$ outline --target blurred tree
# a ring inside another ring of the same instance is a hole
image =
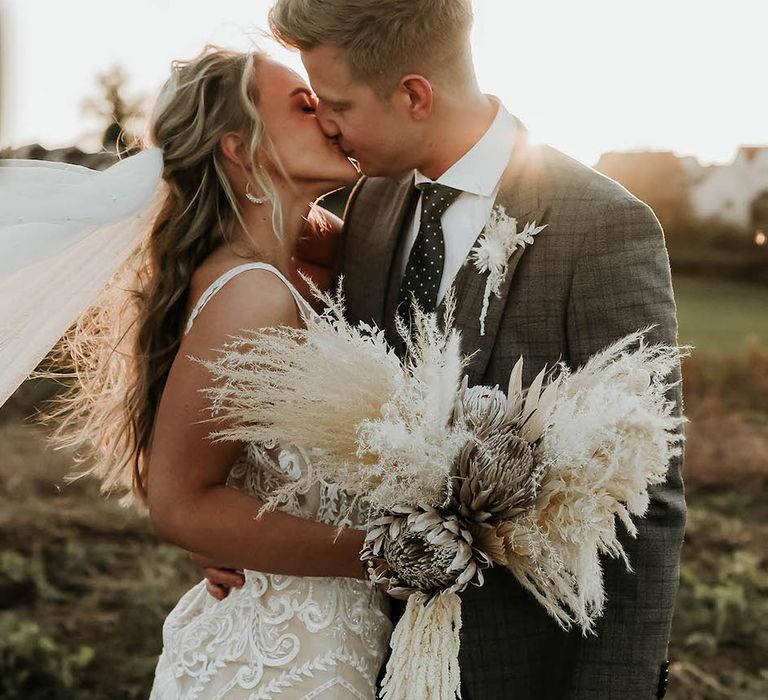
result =
[[[751,208],[752,228],[756,235],[759,230],[765,234],[768,230],[768,190],[765,190],[756,197],[753,202]],[[759,244],[764,246],[764,243]]]
[[[692,214],[689,196],[689,187],[685,170],[679,158],[673,152],[659,151],[620,152],[604,153],[596,166],[597,170],[620,183],[639,199],[651,206],[668,235],[688,234],[693,228],[691,224]]]
[[[83,109],[86,113],[93,114],[107,122],[101,139],[103,147],[108,151],[120,153],[128,153],[137,150],[136,122],[144,118],[143,97],[127,97],[126,92],[128,76],[121,66],[115,65],[108,70],[97,75],[98,95],[84,99],[82,105]]]

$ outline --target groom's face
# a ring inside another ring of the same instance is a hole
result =
[[[321,45],[314,48],[302,51],[301,55],[313,89],[318,99],[316,116],[323,131],[328,138],[335,140],[349,157],[357,161],[364,174],[374,176],[391,176],[406,172],[414,168],[419,159],[419,148],[422,141],[422,131],[411,117],[408,94],[396,88],[389,96],[382,96],[367,83],[353,78],[342,52],[331,46]]]

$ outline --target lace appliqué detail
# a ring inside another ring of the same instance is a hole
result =
[[[166,620],[163,630],[164,651],[158,666],[152,700],[181,699],[272,700],[339,698],[374,700],[375,681],[382,664],[391,631],[385,596],[366,582],[343,578],[318,578],[285,576],[245,571],[246,584],[219,602],[208,594],[203,581],[185,594]],[[301,450],[251,445],[233,467],[228,484],[262,498],[289,479],[296,480],[307,467],[306,455]],[[293,497],[280,509],[295,515],[337,525],[342,523],[341,513],[346,512],[351,497],[333,485],[324,483]]]
[[[307,467],[308,457],[301,448],[280,449],[272,445],[260,445],[250,444],[242,457],[233,467],[229,475],[228,484],[262,499],[273,492],[288,480],[297,481]],[[279,510],[301,517],[339,526],[355,525],[361,523],[360,510],[363,504],[331,482],[323,481],[300,494],[292,496],[280,506]],[[353,514],[351,518],[346,518],[341,515],[348,512],[351,504],[358,504],[352,510]],[[259,464],[258,470],[253,468],[253,464]]]

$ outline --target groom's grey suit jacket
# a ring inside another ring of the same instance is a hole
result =
[[[513,365],[521,355],[525,360],[525,381],[528,385],[543,366],[563,361],[574,369],[621,336],[655,324],[650,339],[671,344],[677,343],[676,312],[662,228],[650,209],[616,183],[551,148],[529,145],[524,127],[518,122],[518,138],[496,199],[522,225],[528,221],[547,225],[530,247],[514,252],[500,298],[492,296],[483,337],[478,326],[486,278],[466,261],[454,283],[457,302],[455,325],[461,330],[464,353],[476,353],[468,369],[471,384],[499,385],[505,390]],[[621,538],[635,572],[629,573],[620,561],[605,561],[606,608],[593,636],[583,636],[579,630],[564,632],[509,573],[494,567],[481,588],[472,587],[463,594],[463,623],[460,658],[463,700],[648,700],[659,696],[660,667],[665,659],[679,572],[679,556],[684,532],[685,508],[680,459],[670,464],[667,483],[654,489],[648,515],[638,522],[638,539]],[[363,178],[351,195],[346,212],[339,262],[350,320],[372,322],[386,329],[389,341],[395,341],[394,316],[400,281],[401,248],[416,202],[412,176],[399,179]]]

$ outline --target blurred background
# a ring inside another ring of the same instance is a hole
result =
[[[768,84],[766,70],[768,7],[762,0],[694,1],[537,0],[536,4],[475,0],[476,22],[473,41],[480,82],[526,124],[536,141],[546,142],[615,179],[653,207],[665,229],[678,305],[681,343],[697,347],[684,366],[688,437],[685,470],[690,510],[670,655],[672,667],[669,697],[674,700],[763,699],[768,697],[768,350]],[[99,497],[95,483],[63,481],[72,468],[71,454],[51,451],[33,413],[55,387],[28,381],[0,411],[0,698],[145,698],[161,643],[161,621],[186,587],[198,579],[181,552],[156,540],[143,517]],[[142,134],[148,109],[174,58],[190,58],[209,42],[246,50],[257,43],[302,73],[300,59],[263,37],[269,0],[219,0],[214,4],[171,0],[134,0],[128,4],[100,0],[0,0],[0,157],[50,159],[106,168]]]

